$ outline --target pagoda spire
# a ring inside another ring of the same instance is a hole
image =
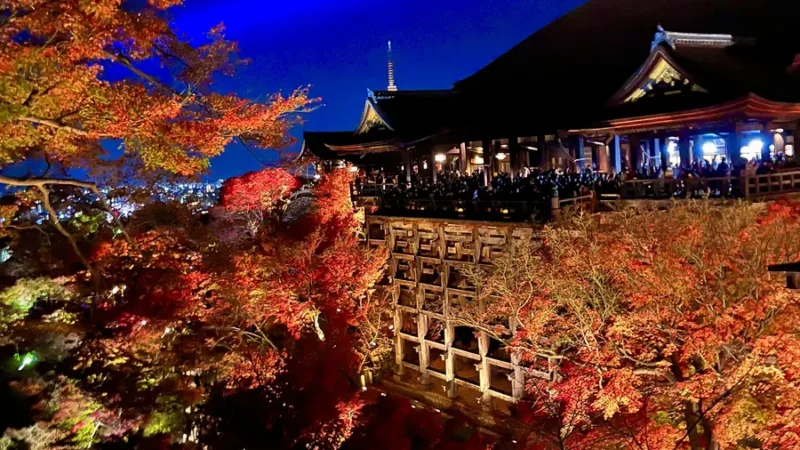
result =
[[[387,90],[391,92],[397,91],[397,87],[395,84],[394,75],[394,71],[392,57],[392,48],[391,41],[388,41],[388,54],[387,52],[388,60],[388,86]]]

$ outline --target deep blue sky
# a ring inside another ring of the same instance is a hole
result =
[[[539,28],[584,2],[585,0],[247,0],[186,0],[186,5],[174,10],[175,28],[194,39],[221,21],[226,25],[228,38],[240,42],[241,56],[253,60],[231,79],[220,79],[215,89],[222,92],[234,91],[249,98],[263,98],[276,91],[288,92],[297,87],[310,84],[312,96],[322,97],[324,106],[308,115],[304,129],[319,131],[354,129],[359,120],[368,88],[384,89],[387,83],[386,66],[386,41],[393,40],[396,84],[402,89],[426,89],[449,88],[452,83],[473,73]],[[211,178],[229,177],[260,168],[259,164],[243,149],[237,146],[212,161]],[[270,159],[275,152],[260,152],[261,159]],[[302,129],[293,132],[299,138]]]

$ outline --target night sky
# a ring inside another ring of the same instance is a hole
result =
[[[449,89],[452,83],[473,73],[544,25],[581,4],[584,0],[282,0],[187,0],[186,5],[174,11],[175,25],[178,31],[196,39],[220,21],[226,25],[228,38],[240,42],[241,56],[253,60],[232,78],[218,80],[215,89],[221,92],[236,92],[249,98],[262,99],[276,91],[288,92],[299,86],[312,85],[311,95],[323,98],[323,107],[308,115],[304,129],[318,131],[354,129],[358,123],[368,88],[385,89],[387,83],[386,66],[386,41],[393,40],[396,83],[400,89]],[[224,178],[257,169],[262,166],[241,147],[233,146],[225,154],[213,160],[210,178]],[[261,152],[258,156],[265,160],[274,159],[275,152]],[[294,133],[299,139],[303,129],[296,129]]]

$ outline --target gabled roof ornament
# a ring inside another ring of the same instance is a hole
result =
[[[659,24],[652,43],[651,44],[651,52],[659,45],[664,44],[676,50],[679,46],[698,47],[725,48],[739,43],[746,44],[752,44],[753,40],[749,39],[734,38],[734,36],[727,34],[709,34],[689,33],[673,32],[667,31]]]

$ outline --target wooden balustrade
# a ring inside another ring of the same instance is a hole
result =
[[[794,171],[770,174],[735,177],[689,178],[679,179],[652,179],[630,180],[623,183],[621,187],[620,198],[625,199],[671,198],[676,196],[687,197],[695,197],[710,194],[721,197],[732,198],[753,198],[794,193],[800,193],[800,171]]]
[[[757,175],[744,178],[744,198],[750,198],[765,196],[772,196],[784,194],[800,192],[800,171],[794,171],[790,172],[782,172],[771,174]]]

